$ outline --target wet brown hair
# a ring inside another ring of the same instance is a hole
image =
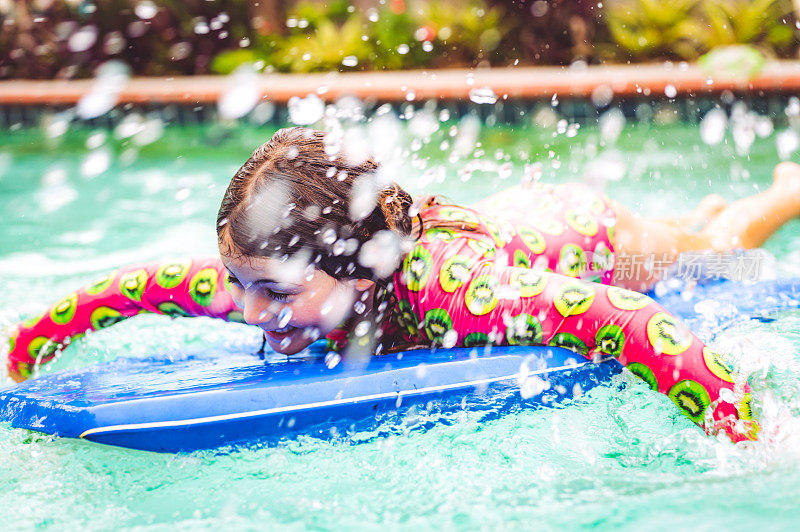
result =
[[[373,297],[372,345],[381,334],[379,324],[385,315],[393,313],[395,300],[391,279],[404,253],[404,244],[420,237],[424,228],[437,227],[478,232],[478,227],[468,222],[445,220],[425,216],[425,208],[446,203],[435,196],[428,196],[418,201],[418,207],[413,206],[412,197],[396,183],[382,180],[378,163],[371,159],[353,162],[343,154],[326,146],[326,133],[294,126],[277,131],[271,139],[255,150],[233,177],[224,195],[217,219],[218,243],[222,254],[249,257],[267,257],[286,260],[305,251],[307,261],[336,279],[371,279],[378,285]],[[392,271],[379,272],[359,259],[361,248],[382,232],[398,237],[398,247]],[[381,339],[377,351],[388,352],[424,346],[408,344],[399,337]]]
[[[278,130],[269,141],[260,146],[235,174],[224,195],[217,219],[217,231],[220,248],[224,253],[253,257],[288,258],[303,250],[309,254],[309,261],[336,279],[353,278],[380,279],[373,269],[358,262],[358,253],[363,245],[381,231],[390,231],[402,237],[410,238],[414,227],[409,211],[413,198],[395,182],[379,183],[375,177],[379,165],[371,159],[353,163],[340,153],[330,154],[326,151],[325,132],[297,127]],[[352,211],[357,190],[371,201],[359,214]]]

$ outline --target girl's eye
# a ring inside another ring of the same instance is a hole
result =
[[[266,289],[267,296],[272,299],[279,302],[284,302],[290,299],[293,294],[282,293],[273,291],[269,289]]]
[[[237,278],[230,274],[228,274],[228,279],[229,283],[236,285],[241,287],[242,286],[240,281]]]

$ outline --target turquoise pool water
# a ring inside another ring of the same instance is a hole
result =
[[[412,415],[367,434],[346,435],[333,442],[304,437],[278,446],[182,455],[158,455],[45,436],[0,425],[0,497],[7,529],[42,527],[104,529],[127,527],[138,530],[251,529],[465,529],[570,529],[594,526],[630,528],[787,528],[800,519],[797,490],[800,479],[800,431],[787,430],[783,441],[738,446],[708,438],[676,410],[670,400],[623,374],[610,385],[599,387],[557,409],[522,410],[485,422],[466,412],[426,430],[423,415]],[[187,254],[215,253],[213,222],[224,186],[251,151],[271,134],[271,128],[206,126],[194,128],[167,127],[157,142],[141,147],[118,139],[110,131],[77,129],[53,140],[37,128],[0,134],[0,206],[7,222],[0,227],[1,325],[27,317],[75,286],[120,263]],[[493,127],[482,130],[475,172],[464,171],[465,160],[448,161],[452,121],[435,132],[430,143],[418,147],[410,134],[399,140],[412,164],[397,167],[397,179],[415,193],[436,191],[466,203],[520,179],[529,160],[542,162],[543,180],[573,180],[602,171],[626,175],[607,190],[636,211],[658,215],[686,210],[712,190],[731,200],[768,186],[777,155],[774,135],[756,139],[746,154],[738,154],[731,143],[705,146],[695,125],[626,125],[613,148],[601,146],[602,133],[590,126],[558,134],[556,129]],[[78,367],[119,356],[139,356],[155,352],[181,353],[202,346],[258,345],[258,334],[246,326],[144,315],[93,335],[71,346],[50,368]],[[789,429],[800,423],[800,317],[789,311],[770,323],[747,322],[725,330],[715,342],[751,364],[767,408]],[[800,223],[794,221],[767,243],[779,273],[800,274]]]

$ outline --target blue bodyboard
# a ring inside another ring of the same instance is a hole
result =
[[[573,395],[576,384],[586,391],[622,368],[613,360],[593,364],[570,350],[548,347],[499,347],[484,355],[482,349],[465,348],[410,351],[373,357],[363,365],[343,361],[330,369],[321,356],[323,346],[315,344],[308,358],[271,364],[252,354],[236,353],[171,361],[165,358],[124,358],[83,369],[53,373],[20,384],[0,392],[0,418],[15,426],[66,437],[78,437],[101,443],[151,451],[176,452],[279,439],[302,432],[326,435],[335,426],[340,434],[356,424],[366,426],[385,413],[435,401],[437,410],[497,408],[499,397],[502,410],[522,402],[519,387],[527,378],[547,382],[524,400],[530,403],[553,403]]]

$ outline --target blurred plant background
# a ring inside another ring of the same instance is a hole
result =
[[[604,0],[329,0],[0,0],[0,78],[76,78],[92,76],[98,65],[110,59],[123,59],[136,75],[227,74],[247,62],[264,71],[291,72],[381,70],[446,67],[590,63],[666,60],[693,60],[721,45],[747,44],[767,58],[797,58],[800,0]]]

